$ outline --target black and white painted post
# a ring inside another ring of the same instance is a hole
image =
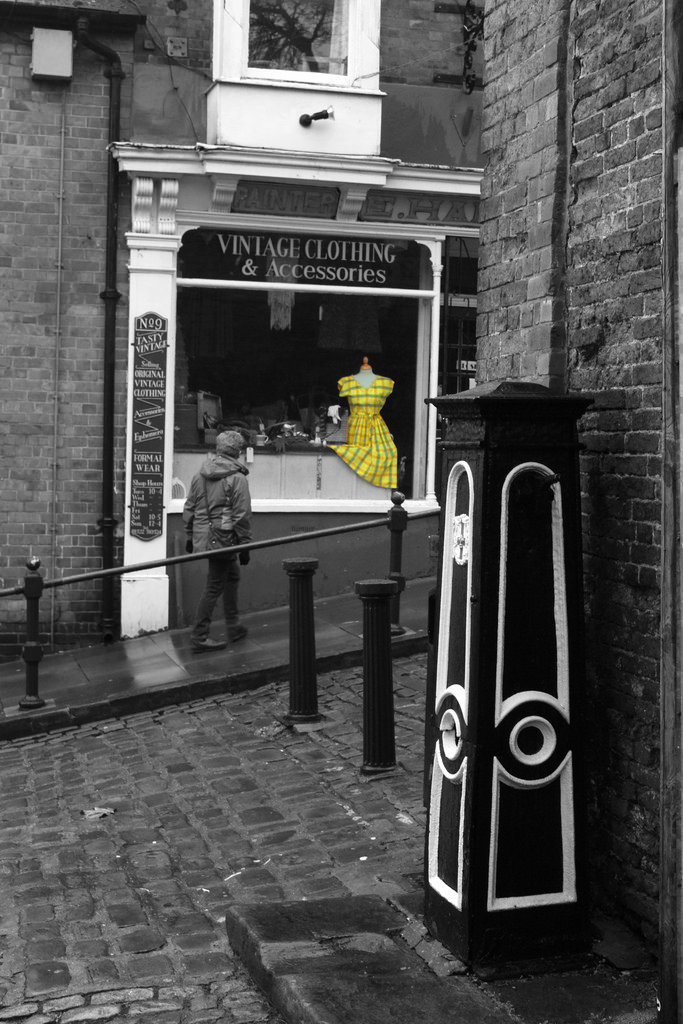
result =
[[[431,399],[443,422],[440,558],[437,586],[436,648],[427,682],[426,771],[431,779],[425,876],[425,917],[433,934],[470,966],[488,970],[514,961],[576,956],[588,948],[586,905],[580,712],[583,674],[582,579],[576,421],[590,403],[583,398],[554,396],[540,384],[508,383],[480,386],[456,396]]]

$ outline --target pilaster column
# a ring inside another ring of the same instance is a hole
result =
[[[136,230],[127,236],[130,254],[129,271],[129,338],[124,559],[126,565],[164,559],[167,554],[167,510],[171,492],[174,418],[173,405],[176,331],[176,265],[180,238],[176,235],[175,214],[178,190],[176,179],[153,180],[146,177],[133,182],[133,225]],[[121,635],[127,638],[169,627],[169,579],[164,567],[128,573],[121,579]]]

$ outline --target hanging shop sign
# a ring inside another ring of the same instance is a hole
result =
[[[161,536],[163,531],[163,496],[168,320],[158,314],[150,312],[135,318],[134,337],[132,418],[133,422],[130,521],[130,534],[140,540],[149,541]]]
[[[311,218],[335,218],[339,203],[340,193],[339,188],[290,184],[291,185],[278,184],[241,178],[236,187],[231,209],[233,213],[265,214],[279,216],[303,216]]]
[[[296,285],[323,284],[331,287],[344,286],[417,288],[419,279],[419,247],[413,241],[359,238],[204,230],[199,229],[185,234],[179,256],[179,266],[182,278],[241,280],[252,283]]]
[[[425,223],[455,226],[470,226],[477,225],[479,220],[479,199],[471,196],[446,196],[430,193],[389,191],[380,189],[370,189],[367,194],[366,199],[359,214],[359,220],[364,221]]]

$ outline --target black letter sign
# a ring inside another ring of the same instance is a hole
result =
[[[133,422],[130,527],[131,535],[143,541],[148,541],[163,535],[163,503],[166,373],[168,325],[167,319],[155,313],[147,313],[135,318],[133,380]]]

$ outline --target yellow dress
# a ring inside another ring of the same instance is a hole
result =
[[[387,397],[393,392],[394,383],[391,379],[379,376],[368,386],[363,386],[351,375],[338,380],[339,396],[347,398],[349,403],[349,416],[346,443],[327,446],[348,464],[351,469],[368,482],[376,486],[386,488],[397,488],[397,450],[386,425],[380,414]]]

